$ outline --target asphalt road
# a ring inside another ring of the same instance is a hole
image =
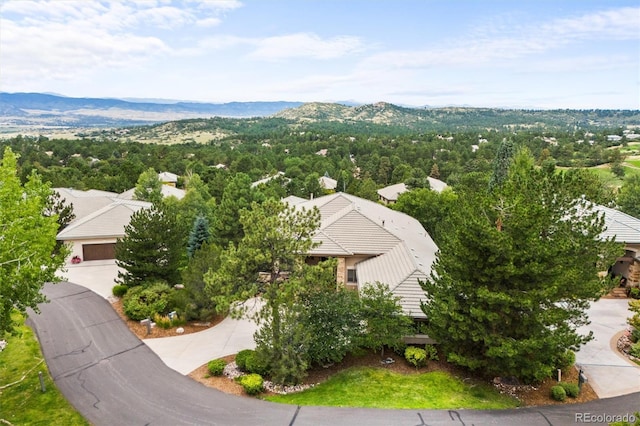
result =
[[[462,410],[390,410],[347,408],[303,407],[275,404],[252,399],[232,396],[206,387],[167,367],[152,351],[130,332],[105,299],[85,288],[74,284],[63,283],[56,285],[46,285],[44,291],[51,302],[40,306],[40,315],[31,313],[28,322],[36,331],[51,374],[60,390],[82,415],[95,425],[329,425],[403,425],[412,426],[455,425],[566,425],[580,423],[578,417],[597,421],[599,415],[605,422],[589,422],[593,424],[602,424],[615,419],[602,417],[630,414],[640,409],[640,393],[581,404],[494,411]]]

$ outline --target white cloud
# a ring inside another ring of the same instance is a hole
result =
[[[347,36],[339,36],[328,39],[323,39],[316,34],[308,33],[298,33],[292,34],[265,38],[256,42],[256,49],[248,56],[253,59],[276,60],[299,58],[328,59],[333,59],[361,51],[363,47],[361,40],[357,37]]]

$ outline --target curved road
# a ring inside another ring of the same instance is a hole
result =
[[[94,425],[367,425],[431,426],[436,425],[567,425],[576,423],[576,412],[591,416],[631,414],[640,407],[640,393],[580,404],[497,411],[459,410],[393,410],[288,406],[228,395],[207,387],[167,367],[151,350],[129,331],[105,299],[83,287],[68,282],[55,285],[46,284],[44,291],[51,303],[40,305],[41,315],[31,314],[28,321],[37,334],[51,374],[58,387],[69,401]]]

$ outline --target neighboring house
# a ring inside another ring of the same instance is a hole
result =
[[[272,180],[277,178],[281,178],[286,180],[284,181],[288,181],[288,179],[284,177],[285,173],[280,171],[274,175],[268,176],[255,182],[251,183],[251,188],[254,188],[260,186],[258,185],[266,184]]]
[[[162,172],[158,174],[159,181],[160,180],[164,186],[165,185],[176,187],[178,179],[178,175],[168,172]]]
[[[389,209],[381,204],[343,193],[336,193],[309,200],[304,200],[298,197],[288,197],[283,200],[298,209],[318,207],[321,215],[321,224],[312,240],[321,244],[310,251],[308,261],[314,263],[329,258],[336,258],[338,262],[337,271],[337,281],[357,290],[368,284],[378,281],[387,285],[394,294],[400,297],[403,310],[414,318],[426,318],[419,305],[427,297],[417,281],[430,277],[432,264],[435,260],[438,248],[420,223],[415,219],[403,213]]]
[[[607,238],[615,237],[615,241],[624,243],[625,255],[617,259],[615,264],[611,268],[610,272],[618,276],[626,278],[627,286],[638,286],[640,282],[640,219],[634,217],[615,209],[602,206],[595,206],[596,211],[603,212],[606,229],[602,234],[602,237]]]
[[[76,256],[85,261],[111,259],[115,259],[115,245],[118,238],[122,238],[125,234],[125,228],[129,224],[131,216],[138,210],[151,207],[151,203],[146,202],[120,199],[113,197],[110,203],[87,215],[77,218],[72,222],[57,235],[57,239],[66,243],[71,247],[71,258]],[[75,210],[77,204],[67,199],[67,202],[72,202]],[[89,200],[98,204],[98,200]]]
[[[330,178],[326,173],[323,177],[322,175],[318,180],[321,187],[326,190],[335,190],[337,186],[337,180]]]
[[[176,197],[178,199],[182,199],[186,195],[186,191],[166,184],[161,185],[161,192],[164,198],[172,196]],[[135,193],[135,188],[126,191],[118,195],[118,198],[122,199],[133,200]]]
[[[394,204],[398,200],[399,195],[409,190],[404,183],[399,183],[382,188],[377,191],[379,200],[385,204]],[[447,187],[446,183],[437,179],[431,177],[427,177],[431,189],[437,192],[441,192]]]

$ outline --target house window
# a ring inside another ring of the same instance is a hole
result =
[[[356,270],[354,269],[347,269],[347,282],[350,283],[357,283],[357,277]]]

